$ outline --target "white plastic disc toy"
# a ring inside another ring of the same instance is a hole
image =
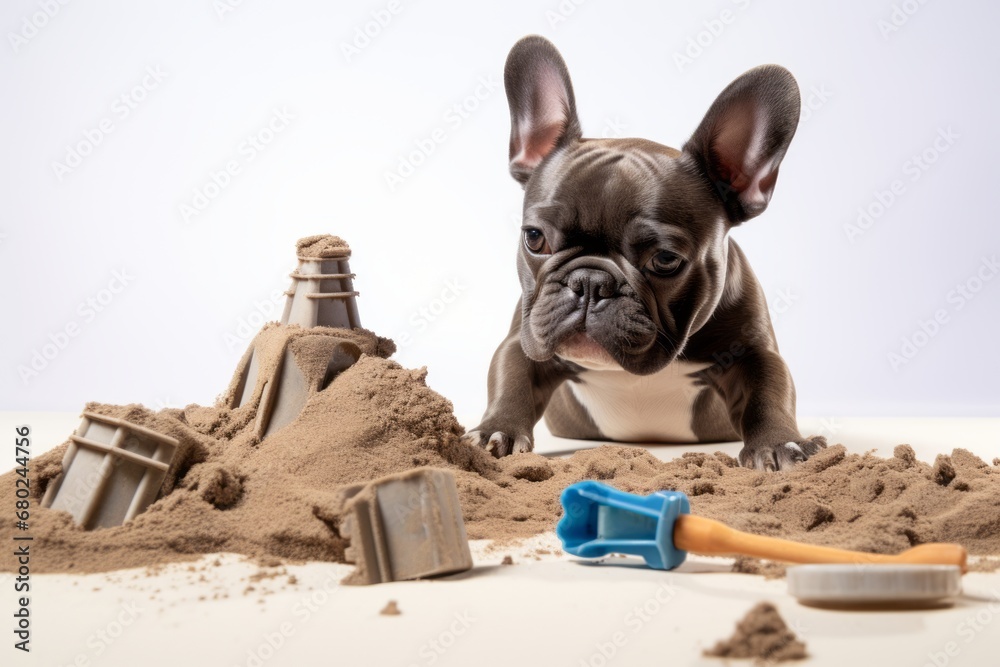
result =
[[[788,592],[801,602],[822,605],[895,605],[902,604],[925,605],[938,603],[961,594],[961,571],[958,566],[938,565],[818,564],[789,567],[787,571]]]

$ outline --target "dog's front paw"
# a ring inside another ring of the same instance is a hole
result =
[[[463,436],[463,441],[471,445],[480,447],[498,458],[513,454],[531,452],[533,448],[533,440],[530,433],[515,435],[513,431],[497,429],[485,423],[469,431]]]
[[[818,451],[827,447],[826,439],[822,436],[811,436],[802,440],[782,442],[775,444],[765,444],[745,445],[739,454],[738,460],[742,466],[756,469],[773,471],[787,469],[807,459]]]

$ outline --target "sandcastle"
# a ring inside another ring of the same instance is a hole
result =
[[[254,434],[261,440],[296,419],[311,394],[323,390],[339,373],[357,362],[363,350],[353,341],[329,335],[328,328],[352,330],[361,326],[349,263],[351,248],[341,238],[327,234],[302,238],[297,243],[298,268],[289,275],[293,279],[279,327],[325,328],[320,336],[281,337],[280,359],[267,378],[259,375],[263,341],[273,338],[255,337],[237,368],[238,385],[231,393],[230,408],[242,407],[258,394],[258,383],[262,383],[254,421]],[[120,525],[144,511],[158,496],[179,444],[176,439],[144,426],[87,412],[79,429],[70,437],[71,443],[62,462],[63,472],[48,488],[41,506],[69,512],[76,523],[87,529]],[[316,365],[316,346],[320,347],[325,364]],[[308,362],[300,352],[304,349],[310,352]]]
[[[349,260],[351,248],[339,237],[324,235],[304,238],[297,242],[297,261],[281,322],[269,324],[252,340],[222,401],[230,410],[252,411],[252,435],[259,443],[297,419],[311,396],[326,389],[342,372],[356,363],[363,353],[362,345],[379,353],[380,341],[361,328]],[[446,470],[417,470],[409,474],[346,487],[340,494],[345,518],[344,537],[351,540],[350,557],[359,565],[351,583],[368,583],[425,577],[464,570],[472,567],[454,476]],[[119,526],[139,515],[158,499],[169,472],[177,477],[178,440],[147,425],[86,411],[81,425],[72,436],[62,461],[62,473],[49,484],[41,506],[69,512],[74,522],[86,530]],[[216,469],[206,496],[217,507],[229,506],[241,493],[239,480]]]
[[[241,360],[237,372],[239,383],[231,397],[231,408],[241,408],[251,400],[262,381],[263,387],[255,421],[255,433],[261,440],[294,420],[312,393],[322,390],[342,371],[357,361],[362,351],[354,342],[324,336],[320,344],[327,347],[328,362],[325,368],[316,368],[314,364],[302,364],[291,342],[281,352],[281,360],[270,377],[260,378],[261,339],[255,338]],[[294,280],[286,293],[286,303],[280,324],[284,327],[355,329],[361,327],[356,300],[358,293],[353,287],[354,274],[350,272],[349,263],[351,251],[346,242],[335,236],[322,235],[304,238],[297,242],[298,268],[289,275]]]

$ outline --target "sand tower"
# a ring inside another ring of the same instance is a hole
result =
[[[304,238],[297,243],[298,257],[298,269],[289,275],[293,280],[291,287],[286,293],[287,299],[281,323],[307,327],[323,326],[341,328],[355,328],[361,326],[356,301],[358,294],[353,288],[354,274],[350,272],[349,261],[352,249],[339,237],[325,235]]]
[[[312,395],[325,389],[343,371],[355,363],[362,354],[362,346],[378,352],[378,337],[361,329],[349,260],[352,252],[345,241],[329,234],[304,238],[297,242],[297,269],[290,274],[292,281],[281,322],[268,324],[255,337],[240,362],[223,402],[233,409],[252,406],[255,436],[263,439],[296,419]],[[72,436],[62,463],[63,471],[48,487],[41,506],[71,512],[74,521],[85,529],[122,525],[142,512],[157,499],[180,444],[176,438],[135,423],[86,411],[82,424]]]
[[[255,432],[262,439],[294,420],[302,410],[310,395],[325,388],[336,376],[359,358],[361,350],[354,342],[336,333],[361,327],[353,284],[354,275],[349,269],[350,247],[339,237],[328,235],[306,237],[297,242],[298,267],[290,275],[292,282],[280,324],[270,326],[256,336],[237,368],[238,381],[229,407],[238,408],[260,399],[256,409]],[[261,368],[268,368],[267,377],[261,377]]]

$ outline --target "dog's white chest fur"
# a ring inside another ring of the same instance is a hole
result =
[[[698,441],[691,424],[694,402],[700,391],[690,374],[709,366],[688,362],[674,362],[655,374],[639,377],[622,370],[586,370],[580,373],[578,382],[569,383],[573,393],[605,437],[617,441],[643,441],[689,443]]]

